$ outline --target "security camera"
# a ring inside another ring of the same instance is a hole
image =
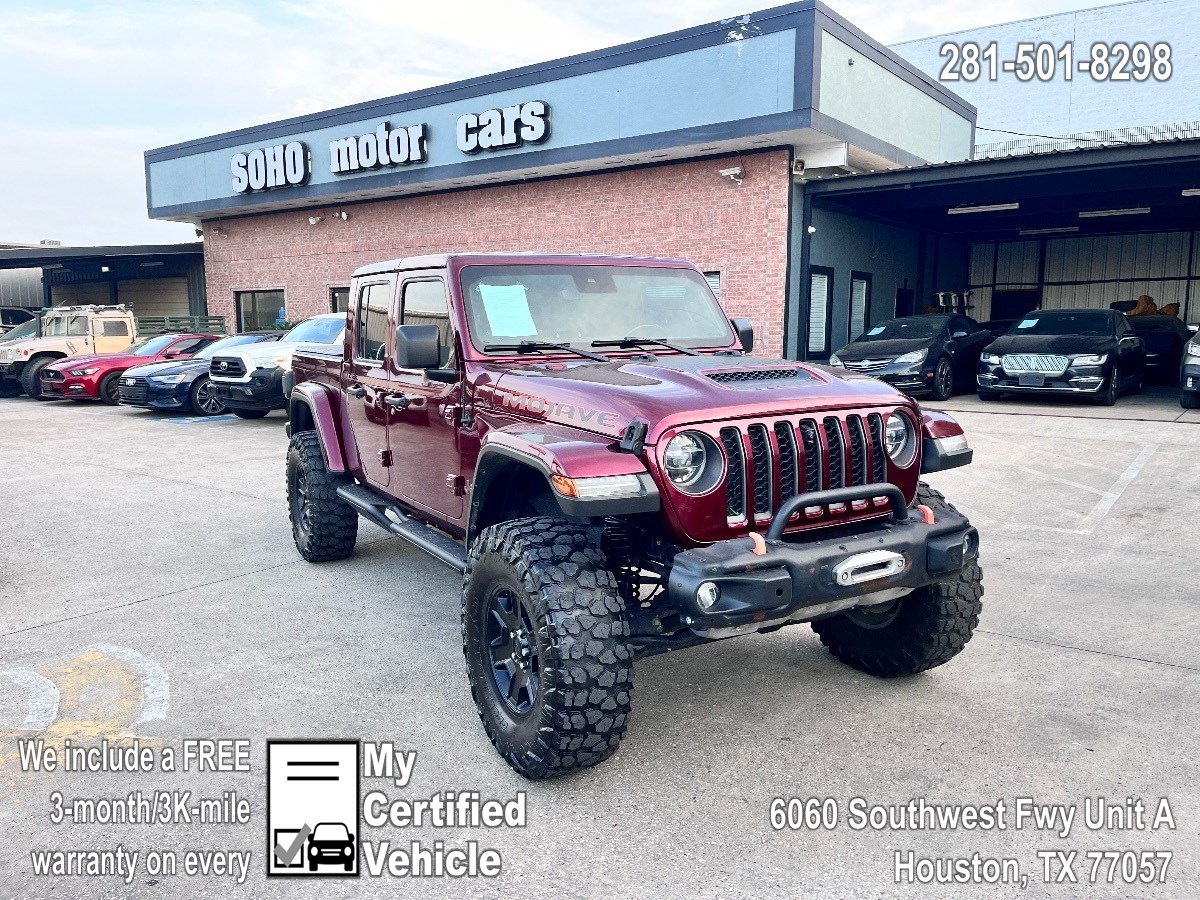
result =
[[[310,216],[308,219],[310,225],[314,225],[314,226],[323,220],[323,216]]]
[[[202,238],[204,234],[203,228],[197,227],[195,229],[195,236],[198,238]]]
[[[719,170],[719,175],[729,178],[740,186],[743,182],[744,178],[744,168],[740,165],[735,167],[727,168]]]

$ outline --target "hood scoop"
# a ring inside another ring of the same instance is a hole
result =
[[[713,371],[707,371],[703,373],[709,379],[729,388],[744,390],[760,388],[777,388],[817,382],[819,380],[809,371],[802,368],[777,368],[741,368]]]

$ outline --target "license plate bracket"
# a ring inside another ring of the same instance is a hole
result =
[[[1021,373],[1019,376],[1019,385],[1023,387],[1044,387],[1045,383],[1045,375],[1038,373]]]

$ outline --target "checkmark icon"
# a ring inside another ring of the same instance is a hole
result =
[[[304,843],[311,833],[310,827],[306,823],[286,848],[277,840],[273,851],[279,865],[290,865],[295,858],[300,853]]]

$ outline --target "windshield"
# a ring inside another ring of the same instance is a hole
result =
[[[319,823],[313,832],[312,836],[312,840],[319,841],[347,841],[349,838],[348,830],[344,824],[340,823]]]
[[[124,352],[134,355],[149,356],[153,356],[158,354],[166,347],[175,340],[175,335],[162,335],[144,340],[129,347]]]
[[[197,359],[209,359],[216,354],[230,349],[236,346],[252,343],[256,343],[264,339],[263,335],[249,334],[241,334],[226,337],[207,346],[192,358]]]
[[[628,337],[657,338],[690,347],[725,347],[733,342],[731,327],[704,277],[688,269],[609,266],[514,265],[510,266],[468,266],[461,271],[461,286],[474,345],[481,349],[490,345],[538,341],[567,343],[587,348],[593,341],[617,340]]]
[[[0,343],[10,341],[14,341],[30,337],[35,337],[37,332],[37,322],[35,318],[19,325],[0,336]]]
[[[1105,311],[1086,311],[1072,312],[1032,313],[1019,320],[1006,333],[1012,335],[1065,336],[1071,335],[1111,336],[1113,332],[1113,318]]]
[[[931,338],[944,328],[949,320],[947,316],[923,316],[917,317],[896,319],[873,327],[862,334],[855,342],[868,342],[890,340],[915,340]]]
[[[84,315],[77,315],[69,316],[60,315],[48,317],[44,320],[42,332],[44,336],[88,336],[88,317]]]
[[[294,327],[281,339],[280,343],[293,343],[306,342],[327,344],[335,342],[346,324],[344,317],[337,318],[315,318],[302,322]]]

